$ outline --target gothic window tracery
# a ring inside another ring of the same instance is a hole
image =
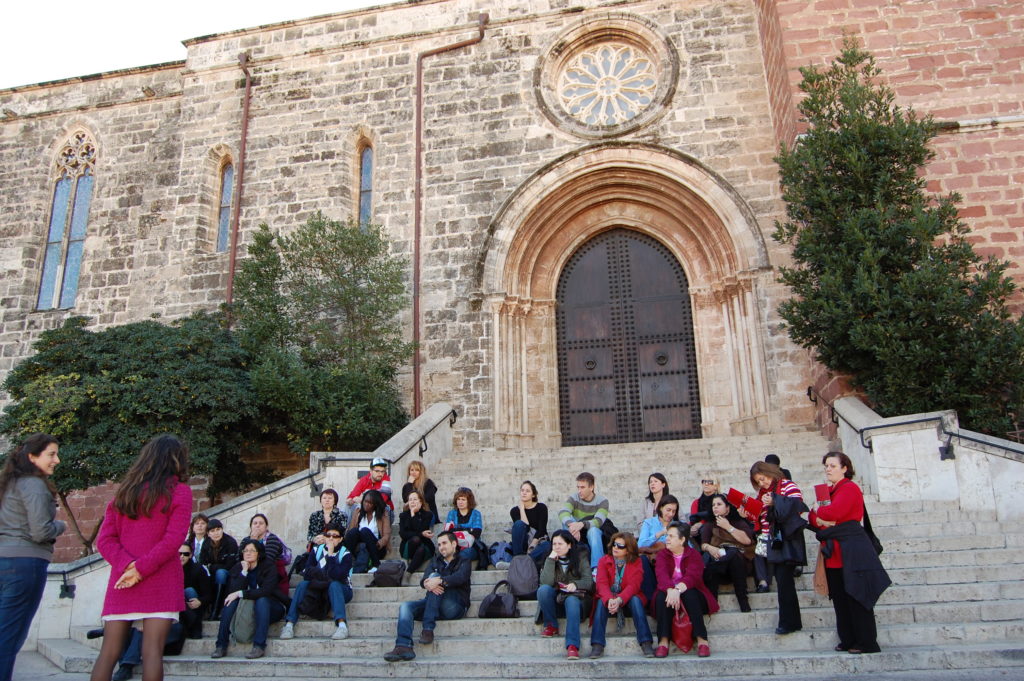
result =
[[[234,174],[232,162],[228,161],[221,166],[221,187],[218,212],[218,222],[216,252],[227,252],[229,244],[231,211],[233,196],[233,178]]]
[[[359,155],[360,161],[359,184],[358,221],[361,226],[367,225],[371,222],[372,210],[373,176],[373,147],[364,141]]]
[[[584,124],[594,126],[612,126],[628,122],[644,111],[654,100],[658,80],[652,60],[643,50],[627,44],[608,42],[580,52],[562,71],[559,95],[564,109],[572,116]]]
[[[94,184],[94,171],[97,154],[95,144],[85,131],[78,131],[69,138],[58,153],[54,169],[54,186],[37,308],[43,310],[56,308],[65,309],[73,307],[75,300],[82,261],[89,211]]]

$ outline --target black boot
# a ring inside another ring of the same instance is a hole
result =
[[[128,681],[132,677],[135,665],[122,663],[117,670],[111,677],[111,681]]]
[[[217,585],[216,595],[210,606],[210,610],[209,621],[216,621],[220,619],[220,614],[223,607],[225,585]]]

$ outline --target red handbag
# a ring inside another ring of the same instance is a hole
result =
[[[693,646],[693,630],[692,623],[685,609],[681,607],[675,611],[672,622],[672,639],[677,648],[685,654],[690,652]]]

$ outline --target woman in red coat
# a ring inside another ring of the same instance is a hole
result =
[[[654,657],[667,657],[673,617],[677,609],[684,608],[692,623],[693,635],[697,642],[698,656],[709,657],[710,651],[704,614],[713,614],[719,610],[719,604],[703,582],[704,563],[700,551],[688,546],[687,539],[690,534],[689,524],[676,522],[669,525],[665,540],[666,547],[657,555],[655,569],[658,590],[655,596],[655,609],[659,642]]]
[[[844,576],[841,541],[833,541],[831,555],[825,558],[825,569],[829,592],[834,608],[839,642],[835,647],[836,651],[847,651],[854,654],[879,652],[876,622],[872,608],[867,608],[857,599],[848,594]],[[826,479],[830,487],[828,504],[816,507],[809,515],[809,524],[818,529],[824,529],[852,521],[859,525],[864,515],[864,500],[862,490],[853,482],[854,470],[852,462],[845,453],[829,452],[823,458]],[[857,532],[864,531],[858,527]]]
[[[161,434],[147,443],[127,474],[114,499],[108,504],[97,542],[98,551],[112,565],[102,615],[104,623],[104,640],[90,677],[92,681],[108,681],[128,638],[134,620],[143,620],[142,681],[158,681],[163,678],[163,650],[168,633],[179,612],[185,609],[183,571],[176,555],[188,529],[192,505],[191,489],[185,484],[189,477],[188,447],[174,436]]]
[[[590,658],[600,658],[603,654],[606,642],[606,629],[609,616],[630,613],[634,622],[637,640],[645,657],[654,657],[652,638],[645,611],[646,599],[641,590],[643,571],[636,540],[631,533],[618,532],[610,540],[611,554],[602,556],[597,565],[596,585],[597,597],[592,622]]]

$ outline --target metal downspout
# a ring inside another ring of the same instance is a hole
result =
[[[489,13],[481,13],[478,18],[478,36],[449,45],[425,51],[418,54],[416,63],[415,106],[415,153],[414,210],[413,277],[413,340],[415,347],[413,359],[413,418],[422,412],[420,374],[421,369],[420,342],[420,290],[421,272],[420,268],[422,225],[423,99],[423,63],[425,58],[478,43],[483,40],[486,26],[489,19]]]
[[[240,67],[245,75],[245,90],[243,102],[242,124],[239,148],[237,180],[233,210],[229,256],[229,267],[226,297],[226,301],[229,306],[233,303],[233,289],[236,266],[240,213],[244,183],[245,161],[247,142],[252,79],[248,67],[249,53],[241,53],[238,58]]]

